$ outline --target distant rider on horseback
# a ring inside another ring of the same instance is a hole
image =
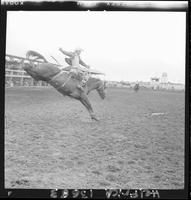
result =
[[[69,58],[65,58],[65,60],[71,67],[71,68],[70,72],[74,72],[73,73],[81,75],[82,79],[81,83],[77,86],[81,91],[84,91],[84,87],[86,84],[87,80],[88,80],[90,75],[89,74],[89,70],[87,70],[91,67],[90,66],[86,64],[81,60],[80,55],[83,50],[84,49],[78,48],[76,48],[74,52],[71,52],[65,51],[61,48],[58,49],[65,55],[69,56]],[[81,64],[82,66],[79,65]],[[82,67],[83,66],[85,67]]]

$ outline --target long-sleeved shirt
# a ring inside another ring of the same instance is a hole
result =
[[[79,67],[80,65],[80,64],[85,67],[88,68],[89,68],[81,59],[79,55],[78,54],[74,52],[70,52],[66,51],[60,49],[61,52],[66,55],[70,57],[71,62],[72,66],[74,66]]]

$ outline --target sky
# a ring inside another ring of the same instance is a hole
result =
[[[51,57],[51,55],[55,57],[61,65],[66,66],[65,60],[65,56],[58,51],[60,47],[67,51],[73,51],[76,47],[80,47],[84,50],[81,55],[82,60],[92,68],[105,74],[105,80],[122,81],[150,81],[150,77],[160,77],[164,71],[168,74],[168,79],[170,82],[181,83],[185,83],[185,62],[186,30],[186,12],[129,12],[85,11],[81,12],[61,11],[54,12],[44,11],[8,11],[7,20],[6,49],[7,54],[25,57],[27,50],[34,50],[46,57],[49,62],[56,63]]]

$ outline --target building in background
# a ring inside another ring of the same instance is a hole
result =
[[[159,85],[160,81],[159,83],[160,78],[156,77],[151,77],[151,88],[155,90],[159,89]]]
[[[23,59],[27,59],[25,58],[19,57],[11,55],[6,55],[5,60],[5,85],[6,87],[21,86],[45,86],[49,85],[45,82],[43,81],[36,81],[24,71],[22,67],[23,65]]]

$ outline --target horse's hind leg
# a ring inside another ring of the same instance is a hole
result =
[[[86,107],[90,115],[91,119],[98,121],[98,120],[94,113],[91,105],[86,95],[84,94],[82,94],[80,100],[82,104]]]

